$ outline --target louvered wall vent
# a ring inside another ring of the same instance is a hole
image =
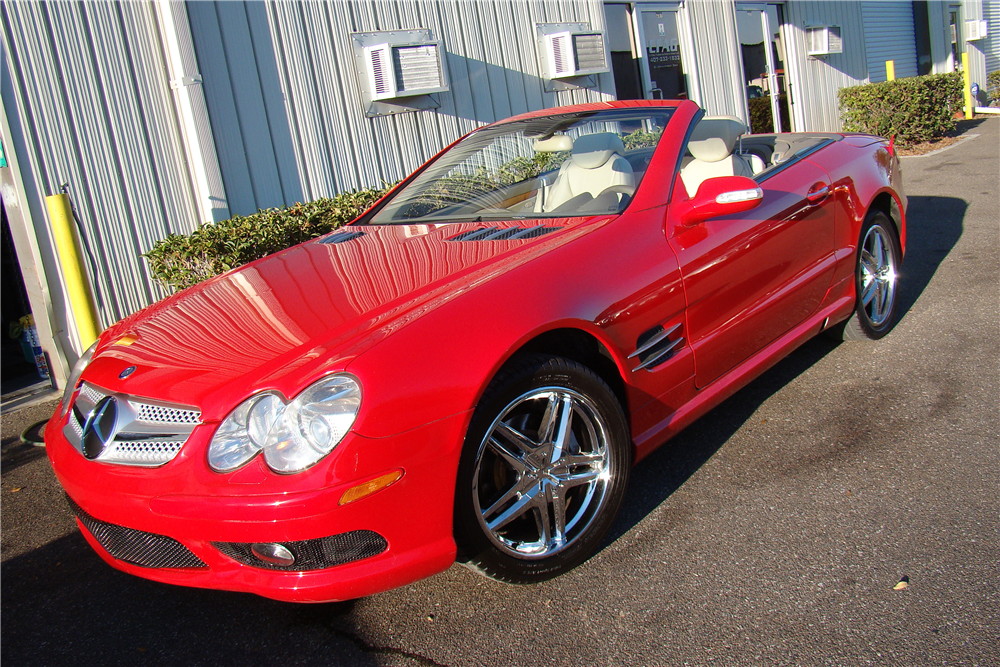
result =
[[[438,101],[427,96],[449,90],[441,41],[432,40],[430,30],[421,29],[405,31],[391,31],[351,34],[362,97],[368,117],[438,107]]]
[[[561,227],[554,227],[536,226],[524,228],[523,227],[507,228],[491,227],[467,231],[447,239],[449,241],[483,241],[516,240],[535,238],[561,229]]]
[[[333,233],[321,239],[319,242],[325,244],[337,244],[347,242],[361,237],[365,235],[366,232],[354,230],[341,230]]]
[[[588,23],[563,23],[559,24],[536,24],[537,43],[542,74],[542,78],[560,90],[560,86],[590,87],[597,84],[590,75],[610,72],[609,53],[607,49],[603,32],[591,30]]]

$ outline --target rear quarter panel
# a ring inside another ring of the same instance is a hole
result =
[[[881,194],[887,194],[896,204],[890,215],[896,225],[904,255],[906,244],[905,195],[902,190],[902,176],[898,158],[889,153],[886,143],[878,138],[852,135],[830,145],[811,155],[806,159],[826,170],[831,179],[831,190],[835,199],[836,217],[835,244],[837,259],[833,284],[835,289],[853,278],[856,250],[861,228],[867,214]]]

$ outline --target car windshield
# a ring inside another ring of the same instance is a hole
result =
[[[656,145],[674,109],[661,107],[653,109],[592,111],[537,117],[490,127],[473,133],[449,150],[382,206],[366,223],[383,224],[583,216],[619,213],[628,205],[645,172]]]

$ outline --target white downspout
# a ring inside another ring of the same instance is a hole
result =
[[[201,222],[214,222],[227,219],[230,215],[202,86],[202,78],[199,72],[185,3],[175,0],[157,0],[155,4],[170,80],[170,85],[173,90],[176,108]]]

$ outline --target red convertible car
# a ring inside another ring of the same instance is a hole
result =
[[[622,503],[631,466],[819,331],[875,340],[892,328],[906,228],[900,166],[889,143],[877,137],[834,133],[748,135],[738,118],[705,116],[694,102],[635,101],[594,104],[529,113],[478,129],[441,152],[352,224],[185,290],[114,325],[80,358],[46,434],[48,455],[90,545],[112,566],[136,575],[174,584],[249,592],[289,601],[341,601],[387,590],[442,571],[457,559],[490,576],[510,582],[542,581],[580,564],[598,549]]]

